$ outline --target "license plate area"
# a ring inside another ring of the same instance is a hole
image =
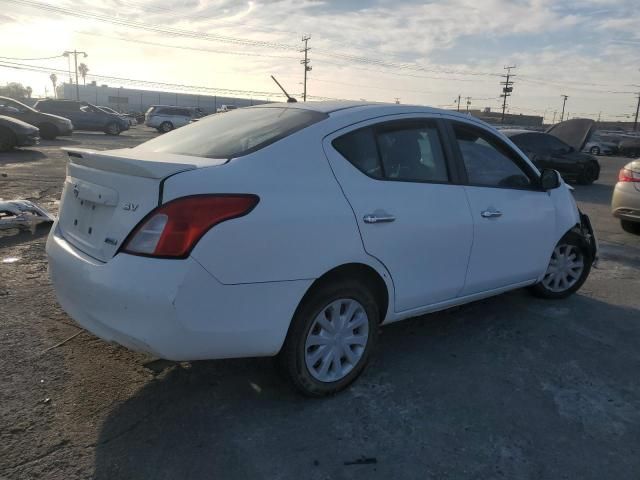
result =
[[[81,250],[90,255],[101,258],[107,231],[111,221],[118,199],[118,195],[116,191],[109,188],[69,177],[65,183],[60,215],[60,224],[65,238]]]

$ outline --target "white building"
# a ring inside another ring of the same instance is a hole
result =
[[[238,98],[222,96],[167,92],[125,88],[110,87],[106,85],[98,85],[93,82],[86,85],[79,85],[79,99],[98,106],[107,106],[124,113],[133,112],[145,112],[151,105],[164,105],[194,107],[200,107],[206,114],[214,113],[223,105],[233,105],[239,107],[269,103],[263,100],[256,100],[249,98]],[[76,100],[76,84],[64,83],[62,88],[65,99]]]

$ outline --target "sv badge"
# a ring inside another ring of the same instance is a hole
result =
[[[130,203],[132,202],[127,202],[122,206],[123,210],[128,211],[136,211],[139,205],[140,204]]]

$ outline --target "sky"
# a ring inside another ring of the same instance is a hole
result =
[[[275,75],[290,93],[299,97],[303,91],[302,36],[308,35],[310,66],[307,89],[310,99],[332,98],[422,104],[453,109],[459,94],[465,109],[468,96],[471,108],[501,109],[501,83],[505,65],[515,65],[514,89],[508,105],[508,112],[544,115],[547,122],[560,115],[563,94],[568,95],[566,110],[569,116],[626,120],[635,113],[636,95],[640,90],[640,12],[636,0],[462,0],[436,1],[364,0],[360,1],[282,0],[241,1],[223,0],[177,0],[173,2],[138,0],[69,1],[39,0],[0,0],[0,83],[16,81],[32,87],[35,95],[51,94],[50,71],[56,71],[60,80],[67,80],[68,59],[59,55],[65,50],[87,51],[88,79],[115,86],[198,92],[248,91],[247,96],[277,100],[278,90],[269,75]],[[173,84],[162,88],[157,82]]]

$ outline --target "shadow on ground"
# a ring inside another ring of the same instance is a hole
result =
[[[639,478],[640,462],[640,387],[638,383],[640,328],[637,310],[618,307],[578,295],[560,303],[535,300],[522,290],[447,312],[384,327],[372,366],[351,389],[335,397],[321,400],[305,399],[292,392],[274,371],[270,358],[201,362],[170,368],[113,411],[103,425],[96,448],[95,475],[97,479],[130,478],[142,479],[349,478]]]
[[[39,150],[24,149],[20,148],[17,148],[12,150],[5,152],[0,153],[0,165],[6,164],[19,163],[32,162],[44,159],[47,156]]]

